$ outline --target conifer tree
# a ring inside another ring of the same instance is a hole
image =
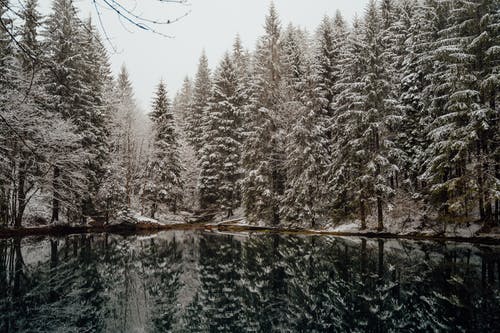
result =
[[[248,134],[243,152],[243,167],[245,176],[242,182],[243,203],[247,217],[251,222],[270,221],[275,224],[280,222],[279,203],[284,192],[284,142],[283,133],[279,127],[280,117],[278,109],[280,104],[281,70],[281,43],[280,39],[281,31],[279,19],[273,3],[265,20],[265,35],[259,40],[253,62],[253,73],[252,88],[248,118],[250,130]]]
[[[112,155],[111,159],[113,163],[112,168],[117,176],[119,187],[116,191],[120,191],[124,190],[125,196],[118,196],[117,199],[124,199],[122,203],[128,207],[132,206],[134,196],[140,172],[138,162],[139,140],[137,131],[138,115],[137,107],[134,96],[133,88],[126,68],[123,64],[116,80],[113,99],[113,105],[111,119],[110,147]]]
[[[458,26],[457,11],[452,11],[452,3],[446,1],[439,5],[439,9],[448,14],[444,19],[444,23],[439,27],[438,38],[433,44],[435,50],[433,53],[436,64],[431,77],[432,81],[428,88],[433,94],[431,107],[432,117],[431,130],[429,134],[431,141],[426,153],[427,160],[426,170],[422,177],[430,184],[429,192],[431,197],[442,215],[467,215],[470,208],[471,200],[469,189],[472,185],[472,175],[467,167],[467,161],[473,139],[470,135],[470,119],[469,114],[478,108],[477,99],[477,91],[469,90],[475,79],[472,72],[467,76],[467,64],[470,64],[470,55],[465,53]]]
[[[38,4],[36,0],[30,0],[26,2],[22,15],[23,22],[18,33],[20,38],[20,42],[25,50],[17,53],[18,61],[21,71],[17,73],[18,89],[29,91],[23,100],[25,104],[17,108],[17,115],[24,124],[18,124],[25,128],[18,129],[26,137],[22,140],[29,141],[31,145],[36,142],[34,131],[34,127],[39,127],[35,130],[43,131],[47,125],[46,119],[40,116],[40,100],[43,99],[43,92],[41,88],[40,71],[39,64],[41,51],[38,30],[41,24],[41,16],[38,10]],[[29,192],[42,186],[41,172],[44,168],[42,159],[31,152],[25,144],[18,143],[19,157],[17,176],[17,202],[15,205],[15,226],[20,227],[23,219],[24,213],[30,199]],[[39,123],[33,124],[28,118],[36,118]]]
[[[322,106],[325,117],[326,125],[328,128],[326,134],[328,141],[333,139],[332,129],[334,114],[334,98],[340,92],[336,88],[342,71],[341,64],[342,56],[345,51],[347,39],[347,28],[341,14],[337,11],[333,21],[330,17],[325,16],[320,24],[316,33],[316,43],[314,53],[313,68],[316,94],[321,97]]]
[[[365,227],[366,208],[374,205],[377,213],[377,230],[383,230],[383,209],[393,191],[389,185],[388,180],[397,168],[392,161],[397,154],[393,144],[390,140],[389,129],[394,125],[397,118],[394,102],[391,93],[390,74],[386,69],[387,58],[385,58],[382,48],[382,40],[381,17],[373,0],[368,5],[363,25],[363,31],[362,38],[357,40],[353,43],[354,49],[361,45],[361,58],[354,60],[351,74],[361,69],[358,75],[347,78],[344,92],[345,98],[351,99],[350,107],[339,116],[339,120],[343,129],[338,148],[342,153],[336,167],[337,171],[334,181],[339,184],[345,184],[349,187],[340,190],[340,193],[348,192],[355,195],[360,207],[361,227]],[[356,175],[345,176],[351,170],[360,173]]]
[[[286,188],[281,209],[288,221],[300,221],[314,226],[323,213],[325,192],[324,175],[327,165],[327,153],[328,141],[326,131],[325,122],[328,118],[324,112],[325,102],[317,89],[316,77],[312,70],[311,62],[307,54],[307,47],[299,31],[290,26],[285,33],[283,44],[283,62],[285,91],[283,97],[282,107],[293,120],[287,129],[286,148]]]
[[[361,125],[364,121],[364,106],[366,102],[366,96],[363,91],[364,87],[362,76],[365,71],[365,65],[364,50],[366,46],[363,40],[362,21],[356,17],[349,37],[345,55],[342,56],[340,62],[344,69],[339,79],[335,86],[339,93],[334,100],[335,116],[333,125],[335,129],[332,145],[333,145],[332,168],[328,179],[332,203],[333,213],[337,212],[341,216],[347,216],[354,212],[358,213],[361,221],[361,229],[366,228],[366,217],[368,213],[369,197],[364,185],[363,170],[366,166],[365,159],[367,154],[365,142],[359,139],[363,133]]]
[[[401,61],[400,91],[398,104],[403,118],[397,129],[396,144],[402,153],[400,160],[401,173],[405,187],[410,193],[419,193],[423,186],[419,184],[418,177],[423,171],[425,156],[424,152],[428,144],[427,134],[429,115],[425,106],[427,102],[424,91],[429,82],[426,75],[432,71],[432,54],[431,43],[436,30],[432,7],[424,3],[416,5],[409,1],[401,2],[401,10],[398,24],[406,32],[403,43],[404,51]]]
[[[242,121],[242,112],[238,102],[237,90],[238,86],[237,73],[229,55],[226,53],[213,78],[213,91],[206,110],[204,120],[204,145],[201,152],[200,198],[202,208],[217,205],[230,217],[239,205],[240,201],[240,194],[238,186],[238,181],[240,177],[240,161],[242,137],[241,129]]]
[[[88,179],[78,163],[84,164],[93,158],[92,154],[84,148],[87,135],[86,131],[89,127],[89,111],[91,106],[87,88],[83,79],[83,75],[86,69],[83,58],[82,39],[83,34],[80,29],[80,22],[76,14],[76,10],[70,0],[54,0],[52,12],[48,18],[44,32],[45,37],[44,44],[44,78],[46,90],[49,96],[47,106],[48,110],[55,113],[72,122],[75,127],[77,133],[82,134],[80,161],[54,160],[52,188],[53,190],[52,221],[59,221],[61,200],[67,201],[68,212],[73,216],[81,214],[77,197],[76,192],[87,192]]]
[[[477,80],[472,87],[477,90],[479,97],[479,111],[472,113],[472,127],[477,136],[474,167],[478,186],[477,191],[478,206],[481,220],[485,222],[486,226],[498,224],[499,214],[500,185],[499,134],[500,130],[498,120],[499,114],[497,98],[500,81],[499,69],[500,59],[500,50],[498,46],[500,42],[500,4],[496,1],[475,1],[471,3],[463,2],[462,5],[467,9],[465,22],[472,19],[473,25],[465,32],[465,48],[473,57],[469,71],[476,74]],[[495,201],[496,213],[492,210]]]
[[[202,121],[207,103],[211,93],[211,82],[210,71],[208,65],[208,60],[204,51],[203,51],[199,61],[198,70],[195,77],[192,101],[187,118],[186,127],[186,131],[191,144],[194,148],[198,158],[199,158],[199,154],[203,144],[201,140],[202,135],[201,135],[200,130],[203,126]]]
[[[84,198],[83,207],[83,215],[93,215],[97,214],[95,205],[95,201],[105,176],[105,171],[104,167],[109,156],[109,145],[108,118],[106,113],[109,111],[109,104],[106,100],[105,90],[109,85],[111,78],[107,54],[90,19],[84,23],[82,46],[83,65],[85,69],[83,73],[82,78],[89,99],[85,117],[86,125],[83,146],[90,153],[92,157],[85,165],[88,175],[89,182],[87,192],[87,198]]]
[[[179,136],[180,156],[182,162],[183,168],[182,178],[184,182],[184,206],[193,209],[199,206],[198,187],[198,180],[200,173],[199,162],[196,156],[193,146],[189,143],[189,139],[185,131],[187,119],[192,101],[193,89],[193,84],[190,78],[186,77],[180,90],[177,94],[173,104],[173,109]]]
[[[495,128],[495,103],[488,94],[491,91],[487,84],[481,84],[482,78],[491,77],[492,69],[489,65],[490,59],[486,56],[492,42],[488,37],[488,19],[495,16],[495,7],[487,3],[479,2],[456,1],[458,2],[444,2],[441,6],[449,14],[440,29],[438,39],[435,43],[434,57],[437,64],[433,73],[429,90],[433,92],[432,99],[432,129],[430,135],[431,143],[427,151],[427,168],[422,177],[430,183],[429,193],[443,215],[462,216],[469,217],[477,202],[481,219],[486,222],[491,222],[492,214],[492,201],[498,191],[498,179],[488,165],[495,164],[493,156],[489,154],[490,148],[495,146],[495,136],[491,130]]]
[[[154,137],[152,157],[147,168],[147,182],[144,189],[144,197],[151,207],[150,215],[153,219],[161,205],[165,205],[171,211],[176,213],[182,200],[183,190],[183,182],[181,178],[182,167],[180,161],[177,138],[173,114],[165,85],[161,80],[156,91],[150,116],[153,122]]]
[[[238,108],[241,108],[241,112],[242,124],[241,123],[242,140],[244,141],[248,133],[250,124],[249,117],[251,88],[251,63],[250,65],[251,57],[248,51],[244,49],[239,35],[237,35],[233,44],[232,56],[231,59],[235,68],[237,80],[237,86],[236,91]]]

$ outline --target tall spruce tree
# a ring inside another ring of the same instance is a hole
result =
[[[270,222],[276,224],[280,222],[279,203],[284,192],[284,133],[280,129],[280,116],[279,112],[282,69],[281,62],[281,31],[279,19],[275,8],[272,3],[265,21],[265,34],[259,40],[253,61],[253,75],[249,111],[247,120],[250,124],[248,133],[243,152],[243,167],[245,175],[242,181],[243,205],[249,221],[254,223],[260,221]]]
[[[422,177],[430,183],[429,193],[443,215],[460,216],[469,217],[476,206],[479,208],[480,218],[486,222],[492,222],[492,201],[498,191],[498,178],[490,167],[496,159],[490,153],[497,145],[493,131],[498,112],[495,108],[495,97],[491,98],[491,86],[495,87],[494,73],[490,64],[495,64],[495,56],[489,58],[487,54],[494,42],[488,36],[488,30],[492,28],[490,18],[494,19],[498,6],[480,1],[442,2],[439,8],[442,12],[449,13],[442,22],[436,42],[434,56],[436,64],[429,90],[433,92],[432,99],[432,129],[430,133],[431,144],[427,151],[428,160],[427,169]],[[484,84],[483,78],[494,78]]]
[[[53,161],[53,175],[52,185],[53,195],[52,214],[51,221],[59,221],[61,201],[66,201],[68,217],[75,218],[81,216],[80,193],[87,193],[88,180],[86,171],[81,169],[81,165],[86,165],[93,157],[92,152],[86,149],[87,141],[91,136],[88,130],[91,126],[89,122],[92,104],[83,77],[86,70],[83,55],[83,37],[79,18],[71,0],[55,0],[52,7],[52,12],[46,22],[44,33],[44,78],[46,90],[49,96],[47,106],[48,110],[55,113],[72,122],[77,133],[81,135],[80,148],[81,152],[79,161],[63,159]]]
[[[201,149],[203,145],[202,138],[200,131],[203,125],[202,121],[207,103],[211,93],[211,77],[210,70],[208,66],[208,60],[204,50],[200,57],[198,68],[195,78],[193,90],[193,96],[186,123],[186,131],[191,144],[194,148],[198,158]]]
[[[84,131],[85,138],[82,146],[91,154],[91,158],[85,165],[88,181],[86,198],[83,199],[82,213],[85,215],[98,215],[96,204],[98,193],[104,181],[105,173],[105,167],[109,154],[109,141],[108,120],[109,102],[105,101],[106,96],[105,91],[109,84],[110,79],[110,73],[107,52],[101,45],[101,41],[90,19],[84,22],[82,46],[82,54],[84,70],[82,77],[89,100],[86,110],[85,119],[86,124]]]
[[[204,120],[204,145],[201,152],[200,197],[200,206],[204,208],[216,205],[226,213],[228,218],[240,204],[240,194],[238,184],[240,176],[240,162],[242,138],[241,128],[242,124],[242,111],[239,105],[237,90],[238,86],[237,72],[230,56],[226,53],[215,73],[213,80],[213,91],[206,110]]]
[[[341,63],[344,68],[339,80],[335,85],[339,92],[334,101],[335,116],[333,125],[335,129],[333,140],[332,170],[328,180],[331,196],[333,212],[341,216],[347,216],[357,211],[361,221],[361,229],[366,228],[366,219],[369,203],[369,196],[365,186],[363,170],[366,166],[365,160],[367,155],[365,142],[359,138],[363,136],[364,108],[367,97],[364,93],[364,85],[362,78],[366,64],[364,56],[366,45],[363,40],[362,21],[356,17],[349,37],[345,55],[341,56]]]
[[[443,215],[451,215],[467,216],[472,205],[471,189],[475,186],[472,172],[467,166],[474,140],[471,129],[471,115],[479,109],[477,90],[471,89],[476,79],[474,74],[467,71],[471,61],[471,55],[465,50],[464,40],[460,26],[462,22],[460,18],[464,9],[462,5],[454,9],[453,2],[443,2],[442,9],[449,13],[439,32],[439,38],[434,44],[435,49],[434,56],[436,64],[432,77],[431,89],[433,90],[431,109],[433,119],[431,124],[432,128],[429,134],[431,142],[427,151],[428,160],[427,167],[424,177],[430,184],[429,192]]]
[[[178,129],[179,137],[180,155],[183,167],[182,179],[184,180],[184,206],[193,209],[199,206],[198,184],[198,180],[200,173],[199,163],[194,148],[190,143],[189,137],[185,130],[193,97],[193,83],[189,77],[186,77],[183,82],[181,89],[174,100],[173,106],[174,114],[176,117],[176,124]]]
[[[406,33],[403,41],[404,53],[401,60],[400,94],[398,103],[403,119],[397,128],[396,143],[402,154],[400,158],[401,175],[403,179],[405,189],[414,194],[420,193],[423,187],[418,178],[423,171],[425,158],[425,150],[429,143],[427,137],[429,116],[424,91],[429,82],[426,74],[431,72],[432,66],[432,44],[433,36],[436,32],[433,9],[427,3],[414,4],[410,1],[403,1],[401,5],[401,10],[398,24]]]
[[[312,69],[311,61],[307,55],[307,46],[298,30],[292,27],[286,31],[283,43],[283,58],[285,93],[281,107],[293,120],[287,129],[286,148],[286,187],[281,210],[288,221],[310,223],[313,227],[323,214],[325,193],[324,175],[328,162],[327,148],[329,144],[327,136],[325,122],[329,118],[325,112],[325,101],[317,89],[316,76]]]
[[[183,182],[181,178],[182,168],[179,155],[177,138],[173,114],[165,85],[161,80],[156,91],[150,116],[153,122],[154,138],[152,157],[147,168],[147,182],[145,187],[143,196],[150,206],[150,215],[153,219],[157,211],[164,205],[171,211],[176,213],[182,200],[183,192]]]

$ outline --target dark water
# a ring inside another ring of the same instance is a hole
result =
[[[0,332],[301,332],[500,332],[500,247],[387,240],[344,239],[324,236],[306,237],[267,235],[227,235],[192,232],[168,232],[153,236],[79,235],[60,239],[36,238],[0,240]]]

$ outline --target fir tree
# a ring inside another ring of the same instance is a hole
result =
[[[107,113],[109,109],[109,105],[106,99],[105,90],[111,79],[109,65],[106,50],[100,45],[102,44],[90,19],[85,24],[83,31],[82,49],[83,65],[85,69],[82,78],[86,88],[89,100],[89,104],[85,111],[86,128],[84,129],[85,137],[83,145],[87,151],[91,154],[92,158],[86,163],[85,168],[87,169],[89,182],[87,192],[87,196],[84,200],[82,213],[85,215],[96,215],[95,200],[105,176],[105,171],[104,167],[109,156],[108,131],[108,120]]]
[[[152,110],[150,116],[153,122],[154,138],[152,158],[148,166],[147,175],[148,181],[144,189],[144,198],[150,204],[151,210],[151,217],[154,217],[160,205],[165,205],[175,214],[182,199],[183,182],[181,178],[182,167],[180,163],[177,138],[173,114],[164,83],[161,81],[158,86],[153,103]]]
[[[283,62],[286,88],[282,106],[286,113],[294,120],[287,129],[286,148],[286,189],[284,194],[282,211],[288,221],[300,221],[314,226],[318,219],[323,214],[325,192],[324,175],[327,165],[328,153],[327,149],[329,145],[325,123],[329,116],[324,112],[325,106],[325,101],[317,89],[316,75],[311,68],[311,63],[307,55],[307,48],[298,30],[290,27],[285,34],[283,45]]]
[[[253,75],[249,110],[247,119],[250,128],[243,151],[243,167],[245,175],[242,181],[243,204],[247,216],[251,222],[264,221],[271,221],[275,224],[280,222],[279,203],[284,192],[284,143],[283,132],[279,129],[280,116],[278,110],[280,103],[280,93],[282,70],[281,61],[280,23],[274,5],[271,5],[265,24],[265,35],[259,40],[253,63]]]
[[[242,111],[239,105],[237,92],[238,84],[237,73],[229,55],[226,54],[218,67],[213,80],[213,91],[207,107],[204,119],[204,140],[205,144],[201,151],[200,199],[202,208],[216,204],[230,217],[235,209],[239,207],[240,197],[238,183],[240,176],[240,165],[242,137],[241,129],[242,121]]]
[[[423,171],[425,156],[424,152],[428,144],[427,133],[429,117],[426,106],[425,89],[429,82],[426,74],[430,72],[432,67],[431,43],[433,39],[433,35],[436,31],[432,7],[425,4],[415,5],[411,2],[402,2],[401,7],[401,16],[398,23],[407,33],[403,42],[404,52],[401,61],[401,67],[400,92],[398,104],[403,118],[397,129],[396,144],[403,154],[400,158],[401,171],[405,187],[410,193],[418,193],[422,188],[418,181],[418,177]]]
[[[82,40],[83,35],[80,29],[80,22],[76,14],[76,10],[70,0],[55,0],[44,31],[45,38],[44,43],[44,78],[46,90],[49,96],[47,106],[49,110],[72,122],[77,132],[82,134],[81,146],[84,150],[85,140],[89,138],[87,130],[90,126],[89,122],[90,98],[83,77],[86,67],[83,59]],[[61,161],[54,161],[52,186],[53,190],[52,221],[59,220],[60,205],[62,200],[70,204],[68,213],[74,216],[82,213],[76,208],[81,204],[77,202],[77,191],[87,193],[85,188],[88,184],[85,173],[71,161]],[[90,151],[82,150],[82,163],[89,162],[93,157]]]
[[[189,142],[189,138],[187,134],[184,130],[187,123],[193,96],[193,84],[190,78],[186,77],[183,82],[181,89],[177,94],[173,104],[173,108],[179,135],[180,156],[183,167],[182,179],[184,180],[184,190],[186,195],[184,195],[184,206],[193,209],[199,205],[198,188],[198,180],[200,173],[199,163],[194,148]]]
[[[193,90],[193,96],[186,123],[186,131],[191,144],[192,144],[198,157],[203,144],[201,140],[202,135],[201,135],[200,130],[203,126],[202,122],[204,111],[211,93],[211,82],[210,71],[208,65],[208,60],[204,51],[203,51],[199,61],[198,70],[196,74]]]
[[[366,64],[363,53],[366,46],[363,40],[362,22],[356,17],[354,21],[353,28],[349,37],[346,53],[342,56],[340,62],[344,69],[338,81],[335,85],[339,92],[334,101],[335,116],[333,125],[335,129],[333,140],[332,172],[329,176],[329,186],[332,197],[332,206],[334,214],[337,210],[340,216],[345,216],[358,211],[361,222],[361,229],[366,228],[366,219],[368,208],[368,193],[364,187],[363,168],[365,168],[366,148],[365,142],[359,139],[363,133],[362,125],[364,121],[364,106],[367,98],[363,91],[364,85],[362,79]]]
[[[476,79],[474,73],[468,73],[467,69],[472,57],[465,51],[459,24],[460,20],[456,15],[461,15],[464,8],[458,6],[455,10],[451,10],[452,6],[448,2],[450,10],[446,23],[439,31],[439,39],[434,43],[435,49],[434,55],[437,65],[433,74],[431,86],[434,93],[432,97],[432,128],[429,134],[431,143],[427,151],[428,161],[424,179],[430,183],[430,195],[436,198],[439,210],[442,214],[467,215],[471,204],[471,189],[474,185],[471,170],[467,167],[467,163],[474,138],[471,134],[470,121],[470,115],[479,108],[477,91],[470,89]]]

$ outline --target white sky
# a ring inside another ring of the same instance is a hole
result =
[[[235,35],[239,33],[245,47],[253,50],[257,37],[263,33],[264,18],[268,11],[270,0],[190,0],[190,6],[162,3],[158,0],[119,0],[128,8],[135,8],[135,12],[140,13],[145,17],[164,20],[179,16],[187,11],[191,11],[189,15],[177,23],[158,27],[158,31],[175,36],[171,40],[139,29],[119,20],[116,14],[104,8],[100,9],[105,28],[119,53],[113,53],[110,49],[110,54],[113,70],[117,73],[122,63],[126,64],[132,80],[138,102],[145,112],[149,112],[150,102],[153,91],[161,77],[166,81],[170,97],[179,89],[185,76],[194,76],[201,51],[205,48],[210,66],[213,70],[225,51],[231,48]],[[325,13],[332,16],[338,8],[350,23],[355,13],[362,15],[368,0],[274,0],[283,28],[290,22],[314,31]],[[80,17],[92,16],[95,24],[98,24],[96,13],[92,0],[74,0],[81,11]],[[44,13],[50,6],[51,0],[39,0]],[[104,0],[97,0],[99,4]]]

